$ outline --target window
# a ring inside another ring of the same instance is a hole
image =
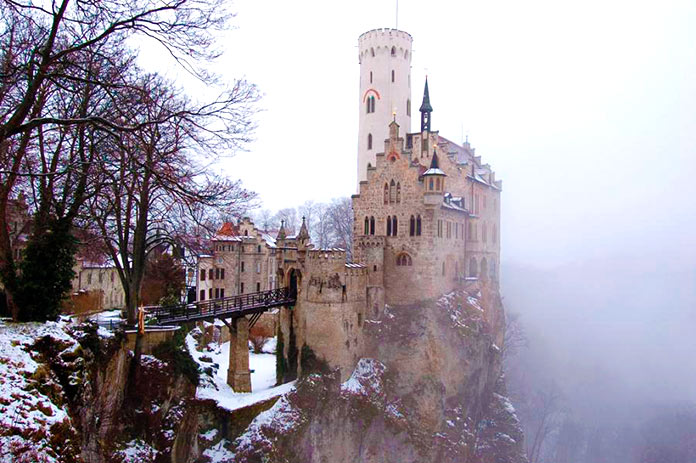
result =
[[[219,297],[219,288],[215,288],[215,299],[218,299]]]
[[[485,222],[482,226],[482,241],[485,243],[487,240],[487,227]]]
[[[367,138],[367,149],[370,150],[372,149],[372,134],[370,133]]]
[[[391,203],[395,203],[396,201],[396,185],[393,179],[392,179],[390,183],[389,190],[389,202]]]
[[[396,262],[397,266],[412,266],[412,261],[411,257],[407,254],[403,253],[397,256]]]
[[[90,273],[88,273],[87,278],[87,283],[88,285],[91,284],[92,280],[92,274]]]
[[[392,218],[392,234],[393,236],[397,236],[398,234],[398,223],[397,218],[398,217],[394,216]]]
[[[258,262],[256,264],[256,273],[260,273],[261,271],[261,264],[262,263]]]
[[[256,285],[256,292],[260,292],[261,290],[261,286],[260,282],[257,282]]]
[[[366,215],[364,222],[364,235],[368,235],[369,233],[369,219]]]
[[[393,69],[391,72],[391,82],[394,83],[395,81],[395,72]]]
[[[455,239],[458,239],[459,237],[459,223],[455,223]]]
[[[420,236],[421,234],[421,219],[420,215],[418,215],[416,221],[416,236]]]
[[[219,279],[220,277],[220,270],[219,268],[215,268],[215,279]]]
[[[434,187],[434,182],[432,178],[430,178],[429,181],[429,190],[432,191]]]
[[[388,183],[385,183],[384,190],[384,204],[388,204],[389,198],[389,187]]]
[[[409,236],[415,236],[415,232],[416,224],[415,218],[412,214],[410,217],[409,224]]]
[[[244,261],[241,261],[241,267],[240,271],[243,272],[245,271],[245,265]]]
[[[397,183],[396,194],[396,203],[400,203],[401,193],[401,191],[400,182]]]
[[[368,113],[374,113],[375,111],[375,99],[374,95],[372,95],[367,98],[366,105],[367,114]]]
[[[213,280],[214,272],[214,271],[211,267],[208,271],[208,278],[209,280]]]
[[[443,235],[443,231],[442,220],[438,220],[437,225],[437,235],[438,237],[442,237]]]
[[[213,289],[211,288],[209,288],[209,293],[208,297],[209,299],[213,299]]]
[[[374,48],[369,49],[371,50],[371,56],[374,57],[375,55],[375,53]]]
[[[370,219],[370,235],[374,235],[375,233],[375,220],[374,216],[371,216]]]
[[[205,299],[205,291],[206,290],[202,289],[201,288],[200,293],[199,301],[204,301]]]
[[[470,258],[469,271],[469,276],[472,277],[477,277],[478,273],[478,269],[477,262],[475,257]]]
[[[261,253],[261,245],[258,245],[257,248],[257,252],[260,253]]]
[[[407,116],[410,116],[411,114],[411,104],[410,99],[407,99],[406,108]]]
[[[225,279],[225,269],[223,268],[221,268],[220,273],[220,277],[221,279]]]
[[[479,213],[479,196],[477,195],[475,195],[474,200],[474,213],[478,215]]]
[[[370,83],[374,82],[373,81],[373,76],[372,71],[370,71],[369,76]]]
[[[240,294],[243,294],[244,292],[244,283],[242,283],[244,282],[240,283]]]
[[[468,222],[467,237],[469,239],[473,239],[472,222]]]
[[[224,290],[225,292],[224,288],[221,288],[220,291],[220,298],[224,298],[225,297]]]
[[[386,226],[386,234],[387,236],[391,236],[392,224],[391,220],[391,216],[389,216],[387,217]]]
[[[392,47],[391,52],[391,56],[394,57],[396,56],[396,48],[394,47]]]
[[[441,187],[441,181],[440,177],[437,177],[436,180],[436,191],[440,191]]]

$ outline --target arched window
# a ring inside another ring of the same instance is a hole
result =
[[[436,191],[440,191],[441,187],[441,180],[438,176],[436,179]]]
[[[374,216],[371,216],[370,219],[370,235],[374,235],[375,233],[375,220]]]
[[[411,114],[411,104],[410,99],[407,99],[406,108],[407,116],[410,116]]]
[[[434,186],[434,182],[432,178],[430,178],[429,181],[429,190],[432,191]]]
[[[395,81],[395,72],[393,69],[391,72],[391,82],[394,83]]]
[[[477,277],[478,273],[478,267],[477,262],[475,257],[471,257],[469,267],[469,276],[472,277]]]
[[[372,134],[370,133],[367,138],[367,149],[370,150],[372,149]]]
[[[410,216],[409,227],[409,235],[411,236],[415,236],[416,226],[416,221],[414,216],[412,215]]]
[[[369,220],[367,216],[365,217],[364,226],[364,234],[367,235],[369,234]]]
[[[393,236],[397,236],[398,234],[398,225],[397,216],[393,216],[392,219],[392,234]]]
[[[389,200],[389,187],[388,183],[385,183],[384,188],[384,204],[388,204]]]
[[[421,234],[421,217],[419,214],[416,219],[416,236],[420,236]]]
[[[492,242],[493,244],[497,244],[498,240],[497,229],[497,225],[495,224],[493,224],[492,231]]]
[[[487,279],[488,277],[488,266],[487,261],[484,257],[481,262],[480,271],[480,275],[482,279]]]
[[[487,242],[487,226],[485,222],[484,222],[482,226],[482,240],[484,243]]]
[[[392,230],[392,225],[391,216],[389,216],[387,217],[386,226],[386,234],[387,236],[391,236]]]
[[[398,255],[397,256],[396,262],[397,266],[412,266],[412,261],[411,257],[407,254],[406,253],[402,253]]]
[[[396,194],[396,203],[400,203],[401,195],[401,191],[400,182],[397,183]]]
[[[375,101],[376,101],[374,96],[372,96],[370,97],[371,103],[371,112],[374,113],[375,111]]]
[[[395,203],[396,201],[396,184],[393,179],[392,179],[389,186],[389,202],[391,203]]]
[[[374,48],[371,48],[371,56],[374,57],[375,55],[375,53]]]
[[[391,52],[391,56],[394,57],[396,56],[396,48],[394,47],[392,47]]]
[[[368,97],[366,101],[366,113],[370,114],[371,102],[370,97]]]

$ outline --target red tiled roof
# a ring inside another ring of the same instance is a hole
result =
[[[238,227],[231,222],[225,222],[222,226],[217,233],[218,235],[233,236],[238,236]]]

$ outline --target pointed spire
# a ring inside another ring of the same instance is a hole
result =
[[[430,103],[429,91],[428,86],[428,80],[426,75],[425,85],[424,89],[423,100],[419,111],[423,113],[424,112],[428,112],[428,113],[433,111],[433,109]]]
[[[299,232],[297,236],[298,241],[299,240],[307,240],[309,239],[309,235],[306,224],[304,215],[302,218],[302,224]]]
[[[433,155],[431,160],[430,169],[439,169],[439,161],[435,150],[433,150]]]
[[[276,240],[284,240],[286,237],[286,232],[284,228],[284,220],[281,220],[281,225],[277,235]]]

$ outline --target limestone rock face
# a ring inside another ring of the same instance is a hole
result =
[[[388,307],[379,319],[366,321],[366,356],[360,360],[351,377],[341,384],[339,374],[310,374],[298,382],[297,390],[282,398],[269,410],[260,414],[234,443],[235,462],[276,462],[319,463],[341,461],[379,463],[440,462],[484,462],[525,463],[523,436],[512,406],[506,397],[501,365],[501,344],[504,324],[501,304],[497,291],[473,290],[451,293],[436,300],[408,306]]]

